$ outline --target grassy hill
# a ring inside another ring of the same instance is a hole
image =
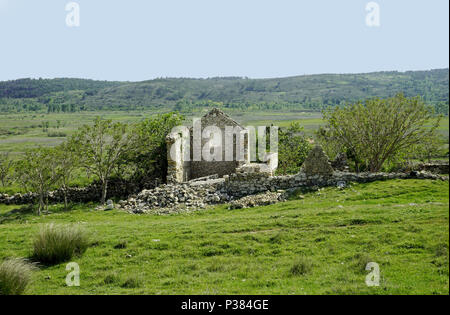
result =
[[[82,257],[74,259],[81,267],[81,287],[69,287],[65,286],[66,264],[43,268],[36,272],[28,293],[33,294],[283,294],[449,294],[449,182],[420,180],[396,180],[354,185],[344,190],[332,188],[306,194],[301,198],[270,206],[238,210],[228,210],[223,206],[193,213],[164,216],[144,215],[132,215],[118,211],[104,212],[94,211],[95,205],[77,205],[69,212],[62,211],[60,206],[53,206],[49,215],[37,217],[25,209],[0,204],[0,261],[7,257],[26,257],[30,254],[33,237],[41,224],[79,222],[91,232],[93,244]],[[366,287],[365,280],[367,273],[363,268],[371,261],[380,264],[381,280],[379,287]]]
[[[214,106],[242,110],[306,110],[317,111],[327,106],[334,106],[344,103],[372,97],[388,98],[402,91],[407,97],[421,95],[426,101],[435,106],[439,112],[448,113],[449,89],[449,69],[437,69],[439,70],[399,72],[380,72],[364,74],[333,74],[311,75],[270,79],[252,79],[235,77],[202,79],[176,78],[158,79],[140,82],[111,82],[74,79],[32,80],[28,79],[4,82],[0,82],[0,111],[45,110],[52,112],[59,111],[98,110],[173,109],[189,112],[205,107]]]

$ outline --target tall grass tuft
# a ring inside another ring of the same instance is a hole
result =
[[[139,276],[133,275],[132,275],[127,278],[126,279],[121,285],[122,288],[140,288],[142,285],[142,280]]]
[[[81,255],[86,251],[89,246],[89,238],[87,232],[78,226],[74,225],[59,225],[49,224],[42,227],[40,231],[35,237],[33,245],[33,254],[32,256],[34,260],[46,265],[56,264],[70,260],[74,256]]]
[[[294,263],[290,269],[290,274],[293,276],[302,276],[307,274],[311,272],[313,268],[313,263],[311,259],[302,256],[297,259]]]
[[[32,272],[36,267],[32,264],[28,263],[25,259],[15,258],[5,260],[0,266],[0,295],[19,295],[23,294],[27,286],[31,280]]]
[[[366,267],[368,263],[374,261],[371,257],[366,254],[357,253],[354,257],[353,257],[355,269],[359,272],[361,273],[365,273],[366,271]]]

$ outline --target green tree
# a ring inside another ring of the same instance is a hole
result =
[[[13,162],[10,157],[9,152],[2,152],[4,153],[0,153],[0,180],[2,184],[3,187],[6,187],[12,178],[11,174],[13,165]]]
[[[149,177],[165,179],[167,172],[167,155],[166,136],[171,132],[172,128],[181,124],[184,117],[177,113],[169,113],[156,116],[151,119],[147,119],[133,126],[133,134],[134,136],[131,150],[124,156],[122,163],[129,164],[134,164],[135,172],[134,177],[145,180],[146,177]]]
[[[46,148],[38,148],[27,151],[24,155],[22,159],[17,162],[16,169],[17,178],[22,187],[27,190],[37,193],[39,198],[39,203],[37,213],[39,216],[44,208],[48,208],[48,193],[50,189],[58,179],[58,175],[55,170],[55,153],[54,149]]]
[[[279,164],[278,173],[285,174],[291,173],[295,173],[299,172],[300,168],[307,156],[311,148],[311,146],[307,139],[305,138],[303,129],[298,122],[293,122],[286,130],[280,129],[279,132],[279,146],[278,150],[279,158]]]
[[[72,141],[64,142],[55,148],[55,171],[64,196],[64,201],[65,211],[68,207],[68,188],[71,181],[73,177],[75,171],[79,166],[79,156],[76,150],[76,144]]]
[[[411,148],[410,152],[408,152],[408,157],[411,159],[419,159],[423,161],[431,162],[433,158],[440,158],[444,157],[447,151],[446,148],[446,142],[444,137],[435,132],[432,136],[429,137],[428,141],[424,141],[424,142]]]
[[[340,147],[342,152],[349,152],[348,156],[355,162],[357,171],[363,169],[373,172],[379,172],[387,161],[392,161],[404,155],[404,152],[413,147],[424,143],[435,137],[435,130],[439,127],[440,117],[436,118],[431,107],[426,105],[420,97],[406,98],[401,93],[394,97],[385,99],[370,99],[365,101],[347,105],[341,108],[335,108],[324,112],[324,118],[327,123],[325,127],[327,136],[320,140],[325,141],[335,141]]]
[[[78,133],[73,136],[72,140],[79,155],[80,159],[80,163],[85,169],[99,178],[102,190],[100,203],[104,204],[106,200],[108,186],[108,182],[112,173],[121,159],[130,148],[132,141],[132,133],[128,133],[128,126],[119,122],[114,123],[110,120],[104,120],[97,118],[93,125],[85,125],[80,129]]]

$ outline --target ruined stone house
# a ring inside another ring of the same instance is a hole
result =
[[[272,174],[276,169],[278,164],[278,153],[267,154],[266,163],[250,163],[249,140],[249,133],[248,129],[241,125],[219,109],[214,108],[199,120],[193,122],[193,127],[184,129],[184,132],[173,132],[168,135],[166,139],[167,143],[168,172],[167,183],[179,183],[201,178],[214,176],[221,177],[238,172],[264,172]],[[210,161],[204,159],[195,148],[204,150],[209,144],[210,150],[217,154],[215,159]],[[209,131],[216,129],[220,129],[220,133],[222,138],[220,144],[213,148],[214,144],[209,137]],[[225,150],[231,146],[234,150]]]

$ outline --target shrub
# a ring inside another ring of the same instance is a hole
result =
[[[32,271],[36,268],[34,265],[29,263],[23,259],[16,258],[14,259],[8,259],[3,262],[0,266],[0,295],[19,295],[23,293],[31,280]]]
[[[55,264],[69,260],[74,256],[83,254],[89,246],[89,238],[86,232],[78,226],[60,225],[49,224],[44,226],[37,235],[34,241],[33,259],[44,264]]]
[[[313,263],[312,262],[309,258],[305,257],[300,257],[295,261],[290,270],[290,274],[294,276],[305,275],[311,271],[313,267]]]

